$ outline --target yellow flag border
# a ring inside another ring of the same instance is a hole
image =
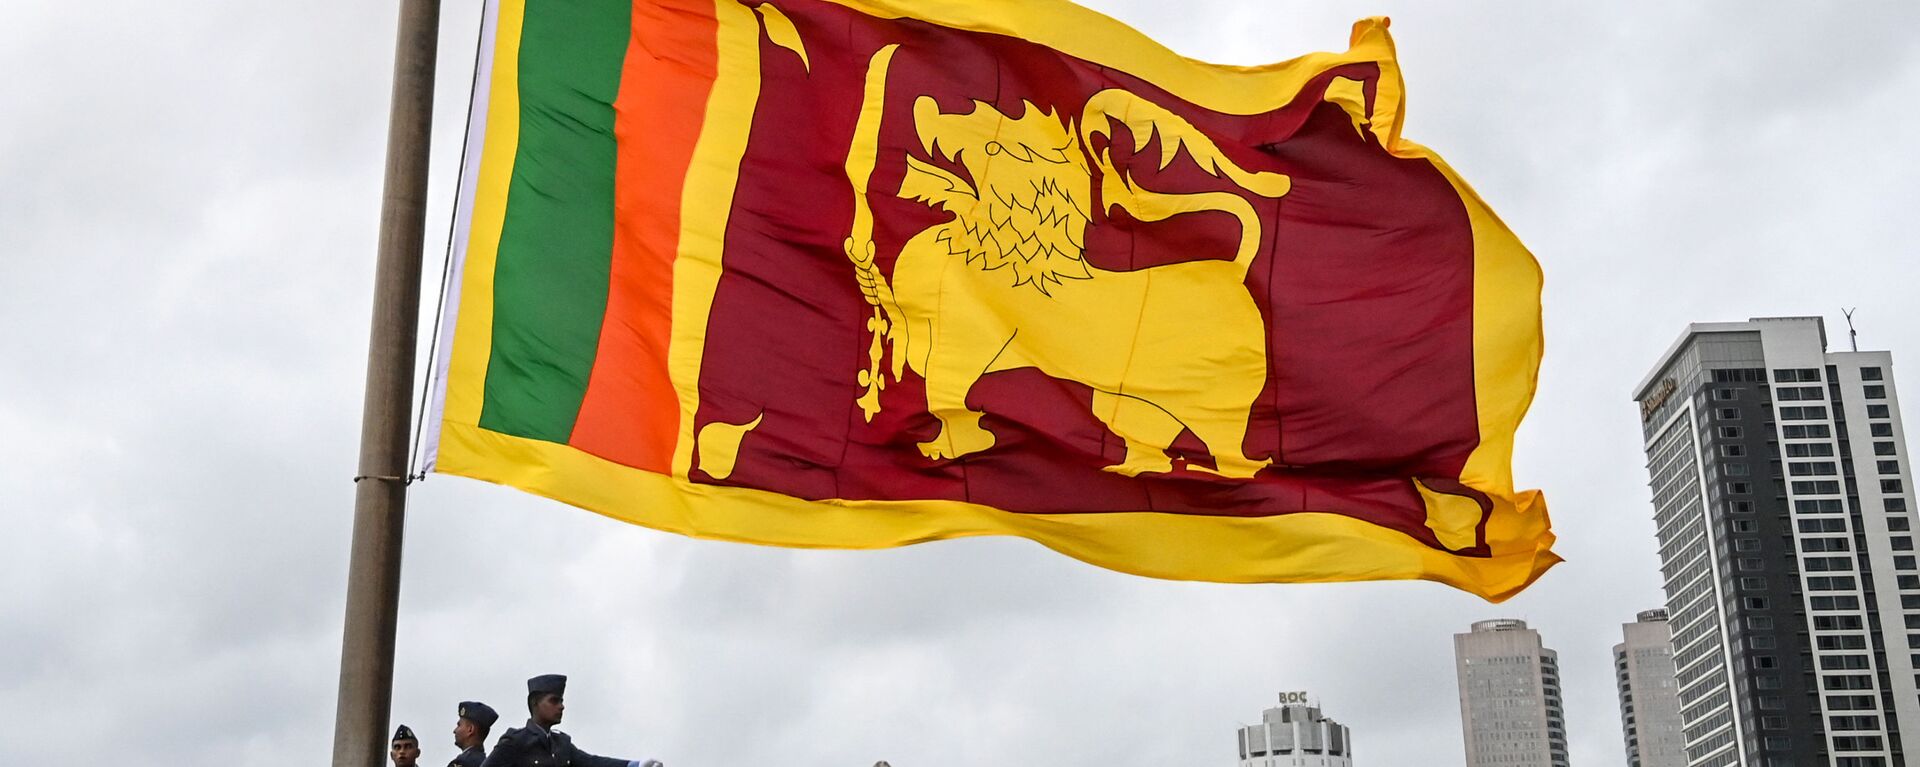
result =
[[[760,490],[703,484],[614,464],[567,446],[450,423],[445,427],[439,471],[511,486],[628,523],[697,538],[794,548],[881,549],[945,539],[990,535],[1022,536],[1067,556],[1111,570],[1164,579],[1249,583],[1421,579],[1444,583],[1498,603],[1524,588],[1545,569],[1535,551],[1486,558],[1462,557],[1422,545],[1402,533],[1339,514],[1310,512],[1248,518],[1144,512],[1032,514],[955,501],[811,501]]]

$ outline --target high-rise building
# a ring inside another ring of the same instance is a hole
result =
[[[1668,606],[1688,764],[1697,767],[1809,767],[1889,767],[1908,763],[1902,740],[1920,734],[1920,695],[1915,676],[1920,660],[1920,567],[1916,563],[1911,477],[1888,352],[1828,352],[1824,324],[1819,318],[1762,318],[1745,322],[1691,324],[1637,387]]]
[[[1459,694],[1467,767],[1568,767],[1568,750],[1556,652],[1543,646],[1539,634],[1520,619],[1498,619],[1475,622],[1468,633],[1454,634]]]
[[[1351,744],[1349,728],[1323,716],[1321,708],[1309,704],[1305,692],[1281,693],[1279,706],[1265,710],[1260,723],[1242,727],[1239,731],[1240,767],[1351,767]]]
[[[1623,625],[1624,641],[1613,648],[1628,767],[1686,767],[1687,763],[1682,732],[1668,613],[1664,608],[1639,612],[1635,622]]]

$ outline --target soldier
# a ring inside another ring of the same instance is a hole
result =
[[[453,731],[455,745],[463,751],[451,761],[448,767],[482,767],[486,757],[484,742],[498,717],[497,713],[484,703],[469,701],[459,703],[457,724]]]
[[[531,716],[524,728],[509,729],[500,739],[484,763],[484,767],[568,767],[573,764],[582,767],[663,767],[660,762],[651,759],[625,760],[591,755],[575,747],[569,735],[551,728],[561,722],[564,712],[564,692],[567,679],[564,675],[550,674],[528,679],[528,706]]]
[[[413,731],[407,726],[402,723],[395,731],[390,742],[390,759],[394,767],[416,767],[420,751],[419,742]]]

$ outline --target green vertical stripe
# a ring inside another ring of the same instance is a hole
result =
[[[606,307],[613,233],[616,152],[614,102],[618,92],[631,23],[631,0],[527,0],[519,58],[520,132],[494,276],[494,328],[480,425],[489,430],[562,443],[568,440],[585,394]]]

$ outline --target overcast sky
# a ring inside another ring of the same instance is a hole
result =
[[[414,487],[408,523],[393,717],[423,734],[426,765],[450,759],[455,701],[481,698],[519,721],[527,675],[570,673],[568,728],[588,750],[694,767],[747,765],[958,767],[983,765],[1231,767],[1237,724],[1255,721],[1280,690],[1310,690],[1353,734],[1361,767],[1416,767],[1462,763],[1450,634],[1486,617],[1525,617],[1561,655],[1574,765],[1624,765],[1609,649],[1633,613],[1662,603],[1632,386],[1687,323],[1786,314],[1826,314],[1836,346],[1846,343],[1838,309],[1857,305],[1861,349],[1892,349],[1897,378],[1920,382],[1920,271],[1908,227],[1919,199],[1920,5],[1860,2],[1787,11],[1774,4],[1344,2],[1102,0],[1091,3],[1195,58],[1255,64],[1345,45],[1354,18],[1390,14],[1410,94],[1404,134],[1443,153],[1534,251],[1546,270],[1547,355],[1538,398],[1520,439],[1516,480],[1546,490],[1566,563],[1503,606],[1427,582],[1265,587],[1162,582],[1098,570],[1019,539],[973,539],[878,552],[797,551],[697,541],[633,527],[504,488],[443,476]],[[0,763],[318,764],[330,749],[394,21],[391,3],[356,0],[312,3],[13,0],[0,27],[0,312],[0,723]],[[428,248],[437,264],[449,214],[478,0],[446,2]]]

